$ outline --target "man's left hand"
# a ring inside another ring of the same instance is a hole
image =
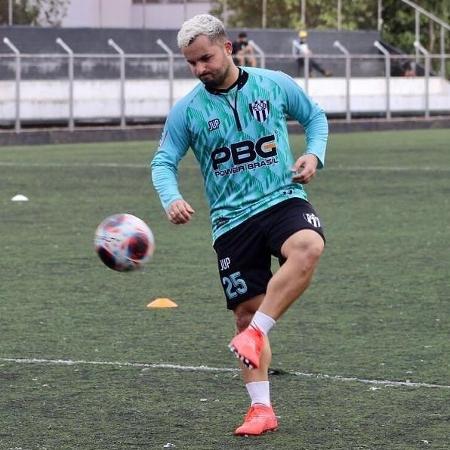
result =
[[[293,173],[292,181],[300,183],[305,184],[310,182],[315,175],[317,170],[318,162],[318,158],[313,154],[305,154],[298,158],[292,169]]]

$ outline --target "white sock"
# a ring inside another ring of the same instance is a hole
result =
[[[251,399],[251,404],[253,405],[257,403],[262,404],[267,406],[271,406],[270,397],[270,388],[269,381],[260,381],[258,382],[251,382],[246,384],[246,388],[248,392]]]
[[[264,334],[267,335],[276,322],[273,318],[260,311],[256,311],[250,324],[250,326],[254,326],[252,327],[257,328]]]

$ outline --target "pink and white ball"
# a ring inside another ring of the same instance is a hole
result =
[[[155,246],[154,237],[152,231],[144,221],[134,215],[128,214],[115,214],[104,219],[97,228],[95,234],[95,249],[102,262],[108,267],[114,270],[122,272],[135,270],[141,268],[145,263],[149,261],[153,254]]]

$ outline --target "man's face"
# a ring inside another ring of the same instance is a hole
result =
[[[224,42],[218,41],[212,42],[206,35],[200,35],[187,47],[182,49],[183,54],[190,67],[192,73],[204,83],[206,87],[216,89],[227,88],[232,74],[232,68],[234,65],[231,57],[232,49],[232,44],[228,41]]]

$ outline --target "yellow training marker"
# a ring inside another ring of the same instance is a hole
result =
[[[168,298],[157,298],[149,303],[146,308],[174,308],[179,306],[175,303],[175,302]]]

